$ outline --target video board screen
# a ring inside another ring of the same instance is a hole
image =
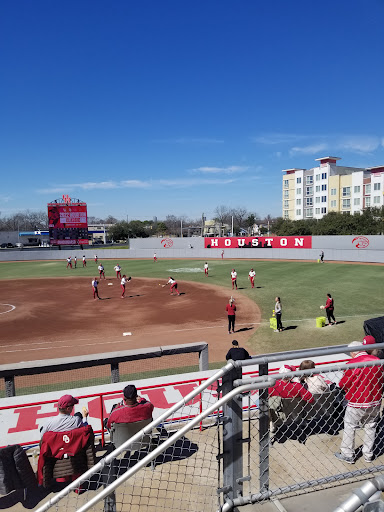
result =
[[[51,245],[75,245],[77,244],[84,245],[88,244],[87,203],[48,203],[48,217],[50,241]]]

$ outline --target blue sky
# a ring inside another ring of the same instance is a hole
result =
[[[315,165],[315,158],[328,155],[341,157],[340,165],[367,167],[384,164],[384,69],[383,0],[359,2],[327,0],[319,2],[275,0],[170,1],[92,0],[2,0],[0,7],[0,212],[4,217],[24,209],[39,210],[64,193],[87,202],[89,215],[136,219],[164,218],[167,214],[212,217],[215,206],[242,207],[261,215],[281,215],[281,170],[293,167],[309,168]]]

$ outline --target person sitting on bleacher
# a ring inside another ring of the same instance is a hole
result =
[[[301,377],[300,382],[310,393],[315,394],[321,394],[330,391],[329,385],[324,377],[319,374],[314,375],[309,375]],[[306,370],[315,368],[315,363],[311,360],[305,360],[300,363],[299,370]]]
[[[269,396],[278,396],[282,398],[290,398],[301,397],[302,399],[311,403],[314,401],[312,393],[307,390],[303,385],[298,382],[293,381],[291,376],[281,379],[277,380],[275,386],[269,389]],[[279,373],[282,374],[295,371],[297,369],[293,366],[289,365],[284,365],[279,369]]]
[[[123,391],[123,401],[112,409],[111,413],[106,423],[106,426],[109,430],[113,423],[128,423],[150,419],[152,418],[152,413],[154,408],[153,404],[149,402],[144,398],[138,396],[136,387],[133,385],[127,385]]]
[[[72,430],[84,426],[88,425],[87,421],[88,413],[87,409],[83,406],[82,413],[78,412],[73,415],[72,414],[74,406],[80,401],[73,396],[68,394],[61,397],[58,402],[58,406],[59,414],[52,418],[50,418],[40,430],[42,437],[45,432],[63,432]]]

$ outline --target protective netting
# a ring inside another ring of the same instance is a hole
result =
[[[42,372],[36,375],[20,376],[16,376],[14,380],[16,392],[17,396],[86,387],[94,386],[111,383],[111,364],[106,364],[87,368],[84,362],[84,368],[46,373]],[[122,382],[127,381],[138,380],[181,373],[195,372],[199,370],[199,352],[193,352],[191,353],[181,353],[176,355],[169,355],[139,360],[129,361],[119,363],[119,380]],[[0,378],[0,398],[5,396],[5,387],[4,380]]]
[[[297,393],[300,383],[314,392],[303,391],[303,396],[288,398],[278,396],[273,388],[269,388],[268,407],[269,426],[263,433],[260,427],[260,409],[248,419],[250,436],[248,449],[257,456],[251,457],[248,467],[244,463],[244,475],[251,478],[244,483],[244,494],[259,494],[260,502],[269,497],[268,492],[285,497],[316,489],[324,489],[340,481],[344,483],[353,482],[382,471],[384,462],[384,439],[383,420],[376,416],[373,434],[364,421],[355,426],[355,439],[343,440],[345,416],[348,402],[344,391],[337,386],[343,375],[343,371],[329,371],[317,376],[303,378],[299,376],[282,380],[275,385],[282,396]],[[353,460],[344,460],[336,458],[335,454],[342,454],[348,444],[353,448]],[[372,461],[368,461],[362,452],[363,446],[370,443],[371,438],[373,443],[373,452]],[[259,406],[259,392],[252,392],[250,399],[255,408]],[[267,491],[263,498],[262,491]]]

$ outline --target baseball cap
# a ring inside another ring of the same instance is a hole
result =
[[[365,345],[375,344],[376,342],[375,338],[371,335],[368,335],[364,337],[362,344]]]
[[[80,401],[71,395],[68,394],[61,397],[58,402],[58,407],[63,409],[65,408],[76,404]]]
[[[353,341],[347,345],[351,348],[356,347],[360,347],[361,350],[362,348],[363,342],[357,341]]]
[[[294,366],[290,365],[283,365],[279,370],[279,372],[280,374],[285,373],[296,371],[296,368]]]
[[[137,397],[137,390],[135,386],[133,385],[127,385],[124,389],[123,391],[124,397],[128,399],[132,399]]]

